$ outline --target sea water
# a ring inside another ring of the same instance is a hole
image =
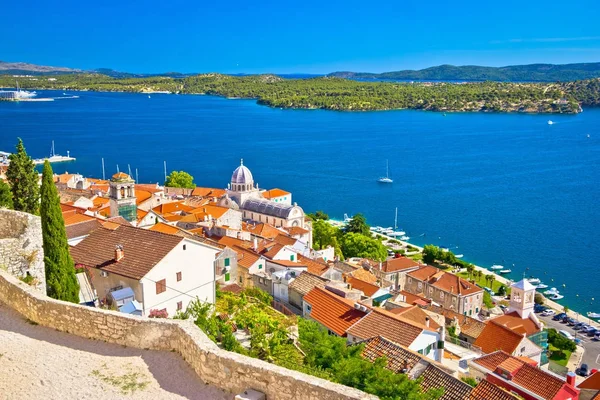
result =
[[[212,96],[78,92],[67,92],[81,97],[45,103],[0,103],[0,150],[13,151],[17,136],[22,138],[31,157],[48,156],[53,139],[57,153],[77,157],[77,162],[53,165],[54,170],[102,178],[102,157],[108,178],[118,170],[138,174],[140,182],[164,182],[163,161],[167,161],[167,171],[184,170],[194,175],[196,185],[225,188],[242,157],[261,188],[280,188],[293,192],[293,199],[307,211],[323,210],[335,218],[362,212],[371,225],[393,226],[395,210],[398,206],[398,225],[418,246],[429,243],[446,246],[466,260],[484,266],[500,264],[512,269],[511,279],[534,276],[566,295],[562,303],[583,313],[589,311],[600,312],[600,262],[597,254],[600,219],[600,109],[589,108],[577,115],[474,113],[444,113],[413,111],[339,112],[316,110],[290,110],[258,106],[254,100],[230,100]],[[394,184],[380,184],[376,180],[385,174],[387,159]],[[40,97],[62,97],[64,92],[40,91]]]

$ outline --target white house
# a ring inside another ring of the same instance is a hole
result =
[[[94,231],[77,245],[71,248],[71,253],[77,267],[84,267],[88,270],[92,283],[100,299],[106,299],[110,292],[129,287],[135,292],[135,300],[142,305],[142,315],[148,316],[151,310],[164,310],[172,317],[176,312],[185,310],[190,302],[196,299],[213,304],[215,300],[215,258],[222,249],[187,238],[139,228],[121,226],[114,230],[100,228]]]

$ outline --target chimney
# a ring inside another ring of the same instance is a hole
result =
[[[576,383],[576,376],[574,372],[568,372],[566,376],[566,383],[570,385],[571,386],[575,387]]]
[[[122,245],[117,245],[115,248],[115,255],[114,260],[117,262],[121,260],[124,256],[124,252],[123,247]]]
[[[256,252],[258,248],[258,241],[256,237],[254,237],[253,244],[253,250]]]
[[[430,325],[430,318],[428,317],[425,318],[425,323],[426,327],[429,327]]]
[[[444,357],[445,339],[445,328],[443,324],[442,324],[439,329],[440,339],[438,343],[438,355],[437,353],[438,358],[436,358],[436,361],[441,362],[443,362]]]

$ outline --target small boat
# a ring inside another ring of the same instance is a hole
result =
[[[600,318],[600,313],[588,312],[587,315],[589,318],[593,318],[596,319]]]
[[[500,265],[492,265],[490,269],[493,270],[500,270],[504,269],[504,266]]]
[[[541,283],[536,286],[536,290],[540,290],[548,288],[548,285]]]
[[[550,289],[545,291],[544,294],[549,295],[554,295],[559,293],[559,291],[554,287]]]
[[[395,231],[390,235],[395,236],[404,236],[405,234],[405,232],[403,231]]]
[[[500,270],[499,273],[502,274],[507,274],[512,272],[512,270],[510,269],[502,269],[504,270]]]
[[[537,285],[541,283],[541,280],[537,278],[531,278],[527,279],[528,282],[533,285]]]
[[[393,181],[389,176],[389,163],[387,159],[386,161],[386,176],[378,179],[378,182],[383,183],[393,183]]]
[[[150,94],[149,96],[148,94],[148,98],[151,98]]]
[[[459,259],[464,257],[464,255],[462,254],[458,254],[454,256]]]
[[[403,236],[399,238],[401,239],[399,240],[406,241],[410,239],[411,238],[407,236]]]
[[[67,95],[67,93],[65,92],[63,92],[63,95]]]
[[[555,123],[551,120],[548,120],[547,123],[548,125],[552,125]]]
[[[565,295],[561,295],[557,293],[550,297],[551,300],[559,300],[565,297],[563,296]]]
[[[587,138],[590,138],[591,137],[590,134],[587,134]]]

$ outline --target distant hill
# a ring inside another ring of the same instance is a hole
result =
[[[480,81],[534,81],[541,82],[570,81],[588,79],[600,77],[600,62],[596,63],[584,63],[557,65],[553,64],[535,64],[500,67],[465,66],[442,65],[419,70],[406,70],[376,74],[372,73],[342,72],[335,72],[328,75],[329,76],[351,79],[376,79],[399,80],[437,80],[448,81],[457,80]]]
[[[25,75],[52,75],[61,74],[80,73],[85,71],[74,69],[63,67],[44,66],[21,62],[8,62],[0,61],[0,74]]]

